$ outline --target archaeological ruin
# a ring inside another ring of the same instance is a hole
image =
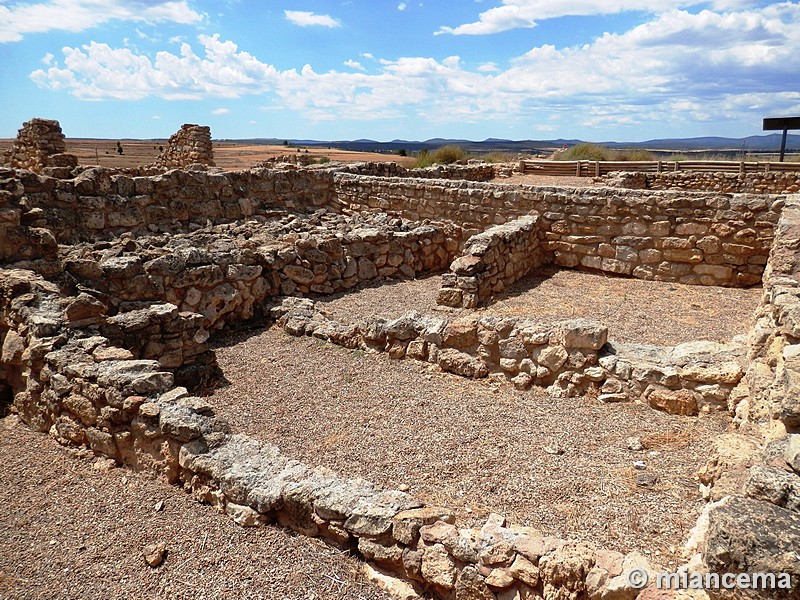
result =
[[[79,165],[66,152],[59,123],[35,119],[25,124],[0,176],[0,400],[28,426],[66,444],[83,446],[132,469],[157,474],[246,527],[274,522],[350,551],[419,592],[452,599],[603,599],[707,598],[699,589],[667,593],[655,587],[656,573],[683,569],[690,573],[785,573],[791,588],[768,591],[772,598],[797,598],[800,582],[800,203],[796,173],[749,177],[670,176],[615,175],[599,188],[540,187],[494,181],[495,165],[473,164],[417,170],[380,163],[264,166],[232,172],[214,168],[209,128],[185,126],[173,137],[156,165],[124,170]],[[394,366],[412,364],[525,393],[538,389],[553,404],[581,397],[611,415],[634,403],[674,421],[724,419],[713,453],[702,457],[691,500],[705,503],[694,528],[668,543],[680,548],[681,564],[665,565],[631,548],[619,550],[541,532],[491,512],[481,523],[467,522],[442,499],[435,503],[323,466],[302,463],[267,441],[232,430],[210,393],[223,377],[214,343],[229,333],[258,325],[363,353],[385,354]],[[492,313],[492,306],[530,276],[546,271],[582,270],[622,281],[660,282],[672,286],[712,286],[719,298],[730,290],[763,287],[750,334],[723,340],[696,339],[670,346],[616,341],[614,324],[582,316],[541,320],[536,311]],[[392,295],[395,284],[435,276],[435,310],[338,318],[321,301],[371,287]],[[642,590],[631,581],[630,572],[643,569],[651,580]]]

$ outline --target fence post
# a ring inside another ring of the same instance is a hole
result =
[[[576,177],[580,177],[581,175],[581,161],[576,161]]]
[[[595,176],[598,177],[599,177],[601,173],[600,166],[600,161],[596,161],[595,164]]]
[[[520,160],[519,163],[519,170],[521,174],[525,174],[525,162],[524,160]]]

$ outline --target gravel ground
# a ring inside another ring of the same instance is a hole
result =
[[[48,436],[30,431],[13,416],[0,420],[0,503],[3,507],[0,522],[0,599],[168,598],[173,599],[336,599],[391,600],[360,576],[360,563],[317,540],[300,536],[274,527],[243,529],[207,506],[200,505],[176,487],[116,467],[107,472],[96,468],[104,464],[77,451],[63,448]],[[143,547],[161,541],[167,542],[167,560],[154,570],[142,560]],[[163,511],[155,511],[155,504],[164,501]]]
[[[517,282],[493,304],[478,311],[480,315],[509,315],[529,317],[547,322],[579,317],[599,322],[609,328],[609,337],[612,341],[672,345],[695,340],[726,342],[737,335],[746,334],[752,326],[753,316],[762,294],[761,288],[742,289],[694,286],[617,277],[565,269],[546,268]],[[378,315],[393,319],[412,309],[425,313],[462,314],[466,312],[437,306],[436,298],[440,285],[440,276],[379,285],[332,296],[317,298],[326,313],[337,320],[350,321],[354,315]]]
[[[218,360],[230,385],[215,391],[209,400],[234,429],[278,445],[286,455],[313,464],[323,464],[348,477],[359,476],[389,488],[409,485],[410,491],[430,503],[443,504],[456,510],[461,523],[476,524],[493,511],[549,534],[592,541],[610,549],[647,551],[665,563],[672,558],[671,545],[682,543],[702,507],[693,474],[704,462],[713,438],[725,430],[729,419],[721,414],[692,418],[671,416],[634,403],[606,405],[590,398],[550,399],[541,389],[522,392],[490,380],[475,381],[437,372],[432,366],[412,360],[394,361],[386,355],[349,350],[309,338],[295,338],[275,329],[258,332],[239,332],[219,341]],[[659,479],[651,488],[636,487],[633,461],[647,460],[647,471]],[[626,447],[628,437],[640,437],[647,449],[633,452]]]

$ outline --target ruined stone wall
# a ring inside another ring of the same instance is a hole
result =
[[[750,286],[760,282],[783,201],[781,197],[657,191],[635,191],[607,188],[567,189],[370,177],[336,174],[335,197],[351,211],[379,210],[413,219],[449,219],[462,225],[469,234],[478,233],[489,227],[535,211],[541,216],[540,226],[545,235],[547,250],[554,253],[555,264],[568,268],[581,267],[645,279],[693,284],[731,286]]]
[[[392,162],[365,162],[350,164],[336,168],[336,171],[360,175],[384,177],[408,177],[422,179],[433,179],[456,180],[480,182],[489,181],[495,177],[495,170],[494,165],[486,163],[463,165],[458,164],[436,165],[425,168],[409,169]]]
[[[439,225],[422,225],[396,219],[356,219],[319,211],[310,215],[288,215],[269,221],[217,227],[187,234],[122,238],[110,243],[80,245],[64,250],[61,257],[64,272],[70,281],[102,294],[114,313],[136,307],[136,303],[170,302],[182,310],[202,315],[202,326],[208,330],[242,322],[257,316],[268,298],[279,295],[333,294],[379,278],[412,278],[423,272],[445,269],[459,247],[458,229]]]
[[[711,191],[721,193],[739,193],[776,194],[795,193],[800,191],[800,173],[789,172],[743,173],[742,174],[721,172],[709,173],[686,171],[650,173],[616,172],[600,178],[603,183],[610,186],[631,189]]]
[[[493,227],[468,239],[460,256],[450,266],[450,272],[442,276],[442,287],[437,298],[437,304],[453,307],[473,308],[485,303],[495,294],[501,293],[510,285],[552,260],[541,244],[538,226],[539,215],[531,215]]]
[[[505,377],[519,389],[527,389],[534,385],[544,387],[551,396],[563,397],[581,395],[593,387],[602,402],[616,402],[634,400],[646,401],[652,407],[669,413],[694,416],[701,412],[728,410],[728,399],[744,375],[739,360],[745,350],[736,345],[696,342],[673,347],[608,343],[608,329],[596,323],[579,319],[547,324],[538,322],[534,318],[469,316],[456,319],[424,316],[412,311],[394,320],[375,317],[356,323],[343,323],[329,319],[308,299],[288,298],[270,312],[280,326],[291,335],[317,337],[346,347],[383,352],[396,359],[410,358],[438,365],[442,370],[467,377],[482,378],[495,374]]]
[[[509,596],[559,598],[574,594],[602,595],[610,590],[634,599],[637,591],[627,583],[626,572],[634,568],[652,569],[643,555],[603,551],[585,543],[570,542],[506,523],[503,517],[492,514],[482,527],[459,526],[451,510],[426,504],[404,492],[381,489],[360,479],[347,479],[323,467],[311,467],[283,456],[275,446],[231,433],[228,424],[214,415],[213,408],[202,398],[191,396],[185,388],[174,387],[173,376],[155,361],[133,359],[126,348],[115,346],[101,335],[68,324],[63,308],[76,300],[60,297],[58,288],[28,271],[0,272],[0,364],[13,369],[14,404],[24,422],[40,431],[47,431],[62,443],[89,446],[94,452],[139,470],[159,475],[189,491],[199,501],[212,504],[242,526],[256,526],[275,521],[304,535],[318,536],[379,566],[439,598],[488,599],[497,593]]]
[[[747,375],[751,399],[738,407],[738,417],[744,421],[766,421],[773,419],[780,420],[788,430],[800,433],[800,256],[800,198],[795,196],[784,209],[777,228],[775,241],[764,276],[764,294],[756,315],[756,323],[750,335],[750,364]]]
[[[12,168],[26,169],[37,172],[49,169],[52,175],[59,176],[66,167],[73,167],[77,165],[77,158],[73,155],[65,154],[66,147],[65,138],[58,121],[37,118],[24,123],[5,158],[5,162]]]
[[[201,164],[214,167],[212,141],[209,127],[191,124],[183,124],[181,129],[170,137],[165,148],[152,166],[167,169],[183,168],[193,164]]]
[[[97,167],[84,171],[73,180],[61,180],[17,172],[14,176],[21,185],[27,211],[32,213],[32,224],[50,230],[59,243],[68,244],[116,237],[127,232],[137,235],[157,232],[172,233],[201,228],[210,223],[230,222],[253,217],[267,216],[278,210],[304,210],[322,207],[337,208],[338,202],[332,195],[332,176],[328,173],[315,170],[279,171],[265,169],[219,173],[175,170],[153,176],[136,177],[120,174],[113,170]]]

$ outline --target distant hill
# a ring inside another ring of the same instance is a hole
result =
[[[252,138],[254,139],[216,140],[252,144],[281,145],[286,141],[293,146],[321,146],[353,151],[388,153],[396,152],[402,149],[408,152],[418,152],[423,149],[431,149],[450,144],[458,145],[471,152],[482,153],[494,151],[502,151],[516,153],[526,153],[547,152],[585,142],[577,139],[533,140],[512,140],[492,138],[481,141],[458,139],[435,138],[423,141],[416,141],[396,139],[388,142],[384,142],[368,139],[324,141],[307,139]],[[780,149],[781,133],[740,138],[708,137],[670,139],[656,139],[640,142],[601,142],[597,144],[614,148],[643,148],[651,150],[678,151],[690,152],[703,150],[737,152],[776,152]],[[800,150],[800,135],[788,135],[787,140],[787,149]]]

